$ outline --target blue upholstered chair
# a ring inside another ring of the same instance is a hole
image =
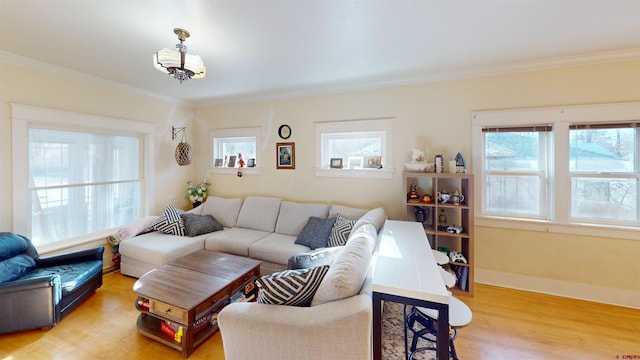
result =
[[[14,233],[0,232],[0,334],[39,328],[47,329],[57,324],[61,319],[93,293],[102,285],[103,255],[104,247],[100,247],[41,258],[30,240],[23,236]]]

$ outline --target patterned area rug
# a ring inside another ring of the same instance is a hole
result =
[[[382,358],[385,360],[396,360],[405,359],[404,327],[403,314],[404,304],[389,302],[384,302],[382,322],[383,339],[382,340]],[[414,357],[415,360],[434,360],[436,356],[436,351],[427,350],[427,351],[418,352]],[[421,338],[418,342],[418,347],[435,347],[435,342],[425,340]],[[412,339],[412,331],[408,332],[408,343],[410,346]],[[419,325],[415,325],[417,329]]]

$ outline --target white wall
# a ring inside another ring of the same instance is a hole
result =
[[[196,117],[199,128],[198,152],[207,151],[206,129],[259,126],[269,130],[264,140],[262,176],[212,175],[213,193],[222,196],[237,196],[245,194],[262,194],[306,201],[322,200],[366,207],[382,205],[393,219],[402,218],[403,199],[407,190],[402,188],[402,163],[409,161],[412,147],[427,148],[445,153],[445,163],[460,151],[468,162],[471,158],[470,115],[471,111],[633,101],[640,100],[640,61],[628,61],[454,81],[382,89],[341,94],[243,104],[228,104],[196,109]],[[502,285],[640,307],[640,262],[640,241],[605,237],[575,236],[527,231],[517,231],[477,226],[476,231],[476,256],[477,280]],[[315,140],[313,130],[313,122],[374,118],[395,117],[395,176],[392,180],[328,178],[314,176]],[[275,143],[280,140],[277,136],[277,127],[282,124],[289,124],[294,134],[287,140],[296,142],[296,170],[275,170]],[[200,166],[206,166],[208,159],[202,159]]]
[[[459,151],[470,161],[470,111],[483,110],[640,101],[640,60],[606,64],[568,67],[560,69],[391,88],[332,95],[244,104],[230,104],[196,109],[165,102],[129,92],[44,73],[5,63],[0,63],[0,188],[5,189],[0,195],[0,229],[10,231],[12,222],[11,205],[12,175],[10,125],[10,102],[116,117],[153,123],[157,127],[156,160],[156,214],[169,204],[188,206],[184,196],[186,179],[201,179],[209,162],[208,129],[260,126],[268,130],[262,151],[262,176],[210,175],[214,195],[227,197],[254,194],[270,195],[303,201],[325,201],[365,207],[384,206],[391,218],[400,219],[406,190],[402,188],[402,163],[408,161],[413,147],[429,148],[432,152],[443,151],[450,158]],[[478,226],[476,230],[476,280],[509,286],[640,307],[640,242],[636,240],[544,233],[522,230],[509,230]],[[359,119],[395,117],[395,152],[396,174],[392,180],[317,178],[313,173],[315,145],[313,122]],[[296,170],[275,170],[275,146],[279,124],[289,124],[294,132],[289,141],[296,141]],[[176,143],[170,140],[171,125],[189,125],[189,139],[195,148],[195,164],[185,168],[178,167],[173,158]]]
[[[154,154],[156,173],[149,175],[156,179],[155,193],[150,195],[155,199],[154,213],[159,213],[169,204],[186,207],[186,182],[190,177],[194,167],[179,167],[174,160],[174,150],[177,143],[171,140],[171,126],[189,124],[193,117],[192,107],[158,100],[129,91],[125,91],[69,77],[48,74],[25,67],[3,62],[0,65],[0,171],[0,188],[5,190],[0,193],[0,230],[11,231],[13,222],[12,205],[12,174],[14,165],[23,168],[27,164],[12,164],[11,143],[11,110],[10,103],[16,103],[112,117],[155,124],[156,131],[156,154]]]

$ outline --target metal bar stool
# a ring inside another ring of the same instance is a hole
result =
[[[428,333],[437,337],[437,330],[436,325],[439,313],[437,310],[426,308],[413,306],[408,315],[405,308],[405,354],[409,353],[408,360],[413,360],[415,354],[422,351],[429,350],[437,350],[435,345],[417,348],[418,339],[423,338],[431,342],[434,341],[425,337]],[[457,337],[457,329],[467,326],[472,321],[472,312],[468,306],[458,299],[450,295],[449,302],[449,324],[450,328],[449,341],[449,349],[450,355],[454,360],[458,360],[457,354],[455,348],[454,341]],[[445,283],[448,288],[454,286],[456,281],[454,276],[441,267],[441,274]],[[407,350],[407,331],[413,332],[410,354]],[[420,329],[413,329],[416,322],[423,327]]]

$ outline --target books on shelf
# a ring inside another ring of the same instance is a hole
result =
[[[137,310],[148,312],[149,310],[149,299],[138,297],[136,301],[136,307],[139,309]]]
[[[183,332],[184,330],[182,325],[178,324],[168,321],[162,321],[161,324],[161,331],[165,334],[170,337],[175,341],[181,344]]]
[[[459,269],[460,275],[458,279],[457,285],[461,290],[465,291],[467,290],[468,282],[468,277],[469,267],[467,266],[459,266]]]

